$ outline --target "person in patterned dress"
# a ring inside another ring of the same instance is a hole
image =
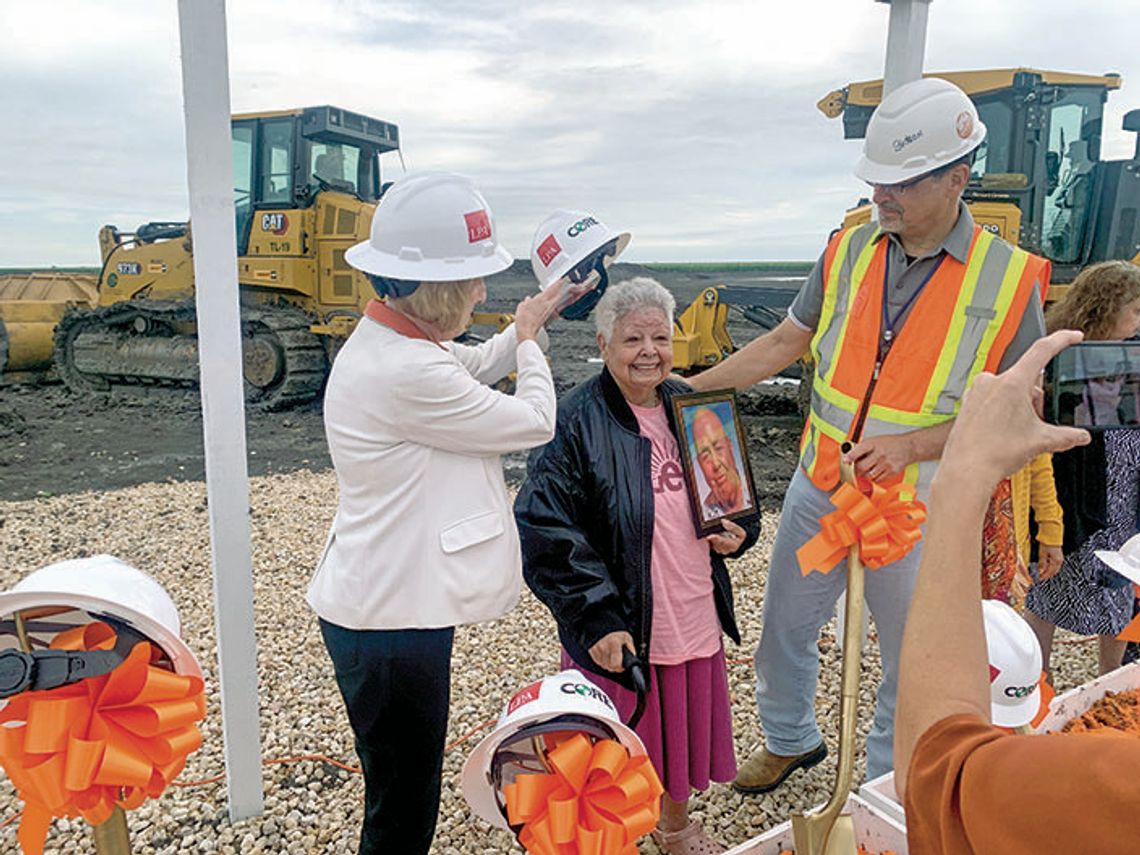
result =
[[[1075,633],[1099,635],[1099,669],[1102,674],[1119,667],[1126,643],[1115,638],[1132,618],[1134,594],[1131,584],[1094,556],[1095,550],[1116,550],[1137,531],[1140,477],[1140,430],[1109,430],[1093,434],[1093,443],[1053,457],[1059,498],[1065,514],[1065,561],[1059,573],[1034,585],[1028,594],[1026,618],[1039,637],[1047,673],[1055,627],[1060,626]],[[1085,333],[1085,340],[1124,340],[1140,333],[1140,267],[1125,261],[1109,261],[1089,267],[1077,277],[1065,298],[1052,308],[1047,317],[1047,330],[1078,329]]]

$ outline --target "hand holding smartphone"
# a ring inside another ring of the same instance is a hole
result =
[[[1083,341],[1059,353],[1047,366],[1045,371],[1043,416],[1046,422],[1095,430],[1134,428],[1140,427],[1140,341]]]

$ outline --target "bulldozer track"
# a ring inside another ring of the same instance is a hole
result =
[[[73,308],[64,314],[54,333],[54,365],[59,376],[71,390],[81,393],[107,391],[113,385],[196,387],[198,379],[198,337],[176,332],[180,326],[196,322],[194,303],[147,301],[128,301],[94,309]],[[326,378],[328,362],[322,340],[308,329],[312,321],[302,310],[285,304],[242,305],[241,311],[246,402],[259,409],[278,410],[305,403],[318,394]]]

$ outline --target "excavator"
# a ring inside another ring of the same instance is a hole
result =
[[[1052,283],[1045,300],[1056,301],[1079,271],[1089,264],[1111,259],[1129,259],[1140,264],[1140,138],[1130,159],[1105,160],[1100,157],[1104,106],[1109,93],[1121,87],[1119,74],[1093,75],[1016,68],[931,74],[955,83],[972,98],[989,132],[976,157],[965,200],[979,225],[1053,262]],[[730,307],[767,329],[780,322],[795,290],[728,287],[706,289],[680,316],[674,338],[675,367],[682,371],[698,370],[721,361],[736,349],[725,325]],[[845,139],[863,138],[869,119],[882,97],[882,79],[851,83],[826,95],[816,106],[829,118],[842,118]],[[845,213],[843,227],[870,221],[873,206],[865,199]],[[1133,109],[1123,116],[1123,130],[1140,133],[1140,109]]]
[[[234,115],[231,122],[235,220],[243,343],[243,372],[247,401],[261,409],[277,410],[306,402],[318,395],[337,350],[354,328],[374,292],[366,277],[345,263],[344,250],[368,237],[372,213],[382,194],[381,155],[399,150],[399,132],[394,124],[328,105],[306,108]],[[108,224],[98,233],[102,266],[97,275],[41,272],[0,277],[0,371],[12,376],[42,374],[52,369],[72,391],[85,392],[108,390],[112,384],[194,385],[198,378],[192,230],[189,222],[151,222],[128,233]],[[504,326],[510,318],[482,314],[474,320]]]

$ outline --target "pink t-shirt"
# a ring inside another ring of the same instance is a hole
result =
[[[720,627],[715,605],[708,541],[696,537],[677,442],[669,428],[664,405],[650,408],[631,405],[642,435],[651,441],[651,477],[654,493],[654,522],[651,568],[653,607],[649,658],[652,664],[671,665],[715,655],[721,647]]]

